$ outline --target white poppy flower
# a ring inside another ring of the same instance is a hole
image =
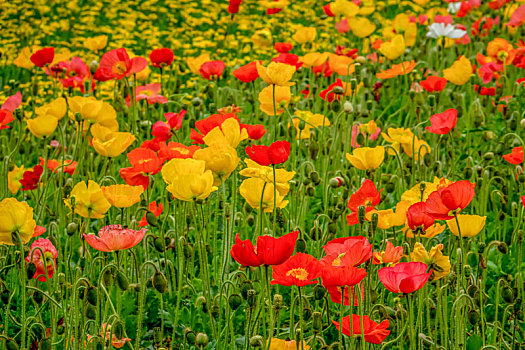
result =
[[[427,33],[427,37],[436,39],[443,36],[453,39],[458,39],[463,37],[467,32],[461,29],[457,29],[454,25],[450,24],[438,23],[434,23],[429,26],[429,32]]]
[[[458,12],[461,7],[461,3],[463,2],[450,2],[449,5],[448,10],[447,10],[449,14],[454,14]]]

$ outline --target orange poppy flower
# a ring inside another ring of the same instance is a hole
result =
[[[400,75],[405,75],[409,73],[415,68],[416,64],[417,63],[413,60],[411,61],[405,61],[400,64],[396,64],[391,67],[391,68],[384,71],[382,71],[376,74],[377,79],[388,79],[393,78]]]

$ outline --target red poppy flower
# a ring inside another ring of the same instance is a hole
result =
[[[154,201],[150,203],[149,202],[148,211],[152,213],[156,216],[154,217],[159,217],[163,210],[163,204],[161,203],[160,202],[157,206],[157,201]],[[141,227],[147,226],[149,225],[146,218],[146,214],[144,214],[143,218],[138,222],[138,226]]]
[[[261,124],[253,124],[255,125],[247,124],[240,124],[241,129],[246,129],[248,136],[251,140],[259,140],[266,132],[265,126]]]
[[[448,81],[444,78],[436,76],[430,76],[424,80],[420,82],[420,86],[428,92],[432,93],[434,92],[438,92],[442,91],[445,87]]]
[[[369,316],[352,315],[352,329],[350,323],[350,316],[343,317],[342,328],[342,333],[350,337],[362,336],[364,333],[364,340],[369,343],[378,344],[382,343],[390,333],[390,330],[386,329],[389,327],[389,320],[387,319],[378,324],[370,319]],[[340,325],[337,321],[332,321],[338,330],[340,330]],[[361,318],[363,322],[363,331],[361,328]]]
[[[127,154],[129,160],[132,166],[127,168],[121,168],[119,172],[121,176],[128,185],[135,186],[142,186],[145,190],[149,184],[149,174],[153,175],[160,171],[161,167],[165,160],[165,159],[158,156],[156,151],[146,148],[141,147],[133,150]]]
[[[347,221],[348,225],[354,225],[358,223],[358,210],[359,206],[365,206],[365,212],[368,212],[374,209],[376,205],[380,204],[381,198],[381,191],[383,190],[378,191],[374,183],[370,180],[366,179],[361,186],[356,192],[352,194],[347,205],[347,207],[353,212],[347,216]]]
[[[472,200],[475,194],[475,184],[473,184],[467,180],[462,180],[453,183],[446,187],[437,190],[431,193],[425,203],[426,205],[427,214],[438,220],[448,220],[454,218],[454,214],[460,213]]]
[[[111,225],[103,227],[99,232],[98,236],[94,234],[83,234],[85,241],[92,247],[97,250],[104,252],[109,252],[118,251],[131,248],[135,246],[142,241],[147,230],[143,228],[139,230],[135,230],[124,228],[120,225]]]
[[[29,190],[33,190],[37,188],[41,175],[43,172],[43,167],[39,165],[37,165],[31,170],[25,171],[23,175],[23,178],[19,181],[22,186],[21,190],[25,191]]]
[[[509,26],[520,26],[525,23],[525,5],[522,5],[516,9],[511,16],[509,21],[504,25]],[[492,2],[488,4],[490,5],[494,2]],[[503,1],[505,0],[501,0],[499,1]]]
[[[171,65],[174,59],[174,54],[172,50],[168,48],[158,48],[160,49],[155,49],[151,52],[149,56],[152,66],[162,69],[163,68]]]
[[[316,66],[312,67],[312,69],[313,73],[317,76],[323,75],[325,77],[330,77],[333,73],[333,71],[331,69],[328,61],[326,61],[326,62],[318,66]]]
[[[426,210],[426,206],[425,202],[419,202],[410,206],[407,211],[407,224],[411,230],[416,231],[418,228],[424,231],[434,224],[435,220],[433,217],[428,214]]]
[[[65,160],[64,162],[56,160],[50,159],[47,162],[47,168],[53,172],[58,171],[56,170],[60,167],[59,171],[62,171],[71,175],[73,175],[76,169],[76,167],[78,163],[75,161],[71,162],[70,160]],[[45,166],[45,159],[41,157],[40,156],[40,160],[39,164],[42,166]],[[65,164],[69,164],[70,165],[63,166],[61,166]]]
[[[337,46],[336,47],[336,54],[341,56],[345,56],[356,59],[358,55],[358,49],[352,48],[348,48],[344,46],[339,45]]]
[[[294,231],[279,238],[275,238],[269,235],[259,236],[257,239],[257,246],[253,246],[250,240],[243,241],[239,238],[239,234],[236,234],[235,243],[232,247],[230,252],[233,258],[239,263],[244,266],[276,265],[280,265],[290,258],[294,250],[299,231]]]
[[[358,266],[370,259],[373,253],[373,248],[368,239],[362,236],[353,236],[351,237],[344,237],[331,240],[323,247],[327,256],[326,256],[320,260],[323,264],[335,266]]]
[[[176,158],[192,158],[194,153],[201,147],[194,145],[190,146],[186,146],[180,143],[174,142],[170,142],[167,145],[162,143],[159,152],[159,157],[170,160]]]
[[[37,51],[33,54],[31,55],[30,59],[32,63],[41,68],[50,64],[53,62],[55,52],[54,51],[54,47],[46,47],[48,48],[43,48]]]
[[[508,162],[515,165],[518,165],[524,162],[524,150],[523,146],[518,146],[520,147],[515,147],[513,148],[511,153],[503,155],[503,158]]]
[[[274,46],[275,50],[280,53],[287,53],[292,50],[293,46],[293,44],[289,43],[275,43]]]
[[[281,164],[285,162],[288,158],[290,153],[290,143],[286,141],[276,141],[269,146],[259,145],[255,145],[246,147],[246,153],[250,159],[256,162],[260,165],[266,166],[273,165]]]
[[[240,5],[241,4],[243,0],[229,0],[228,13],[233,14],[234,14],[238,13]]]
[[[9,124],[8,126],[7,124],[11,123],[14,120],[13,113],[7,110],[1,109],[0,110],[0,130],[10,128]]]
[[[232,73],[236,78],[245,83],[249,83],[256,80],[259,76],[256,66],[257,62],[253,61],[233,71]]]
[[[344,91],[344,87],[341,79],[337,78],[335,82],[331,84],[324,90],[320,92],[319,96],[324,100],[330,103],[337,99],[338,100],[342,99],[343,93],[339,94],[334,93],[334,88],[339,87]]]
[[[457,121],[457,109],[449,109],[441,113],[436,114],[430,117],[431,126],[426,127],[425,129],[430,132],[436,134],[441,134],[441,135],[449,133],[456,125]]]
[[[330,4],[328,4],[323,6],[322,5],[323,10],[326,15],[330,17],[334,17],[336,15],[331,11]]]
[[[321,279],[323,286],[328,287],[326,288],[332,287],[353,286],[361,282],[367,274],[366,270],[363,268],[359,268],[352,266],[335,266],[323,264],[322,266]]]
[[[297,55],[289,53],[282,53],[277,56],[278,57],[272,58],[272,62],[277,62],[293,66],[297,69],[296,70],[300,68],[303,64],[303,62],[300,62],[300,58]]]
[[[424,286],[430,277],[433,271],[431,270],[427,272],[428,266],[421,262],[407,262],[405,263],[400,263],[393,267],[386,267],[379,269],[378,274],[380,280],[385,287],[390,291],[394,293],[411,293],[420,289]]]
[[[46,228],[38,225],[36,225],[34,232],[32,236],[32,238],[40,236],[46,232],[47,230]]]
[[[147,60],[142,57],[134,57],[131,60],[125,48],[119,48],[106,52],[102,57],[95,78],[100,81],[106,81],[112,79],[119,80],[125,77],[130,76],[141,71],[147,67]]]
[[[217,79],[221,77],[225,68],[225,63],[222,61],[208,61],[201,65],[200,70],[202,77],[208,80],[213,80]]]
[[[182,125],[182,120],[185,114],[186,114],[186,110],[182,109],[179,113],[165,113],[164,116],[166,118],[166,122],[162,121],[158,121],[152,126],[152,130],[151,134],[156,138],[157,138],[161,141],[165,141],[171,138],[174,130],[179,130]]]
[[[499,23],[499,17],[495,20],[491,18],[487,17],[481,17],[476,21],[472,24],[471,34],[474,36],[478,34],[481,38],[487,36],[494,25]]]
[[[525,207],[525,195],[521,197],[521,200],[524,207]]]
[[[491,87],[489,88],[477,85],[477,84],[474,85],[474,89],[479,95],[486,96],[495,96],[496,92],[496,87]]]
[[[309,254],[297,253],[291,257],[282,264],[273,266],[273,271],[271,284],[274,285],[276,284],[284,286],[290,286],[295,285],[299,287],[317,283],[316,279],[320,277],[321,273],[321,266],[318,260]]]
[[[342,292],[344,290],[344,298],[343,305],[350,306],[351,299],[354,306],[359,306],[359,302],[364,301],[365,293],[364,284],[360,284],[359,286],[352,286],[346,287],[348,286],[334,287],[326,287],[327,290],[330,296],[331,301],[337,304],[341,304]],[[362,295],[358,295],[360,289]]]
[[[54,275],[56,263],[56,259],[58,256],[58,252],[50,240],[40,238],[36,240],[31,246],[29,254],[25,259],[27,263],[33,263],[36,268],[34,276],[33,274],[33,279],[39,279],[37,280],[43,282],[47,281],[47,277],[51,278]]]

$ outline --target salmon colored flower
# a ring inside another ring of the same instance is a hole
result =
[[[290,143],[286,141],[276,141],[269,146],[259,145],[255,145],[246,147],[246,153],[250,159],[254,161],[263,166],[275,165],[284,163],[288,159],[290,152]]]
[[[448,256],[444,256],[442,252],[443,248],[444,248],[443,244],[439,244],[434,247],[428,253],[422,244],[418,242],[415,244],[414,249],[411,255],[412,261],[417,262],[421,262],[429,266],[433,271],[432,280],[437,280],[441,278],[445,277],[449,275],[451,270],[451,264]]]
[[[460,56],[452,65],[452,66],[448,68],[443,70],[443,75],[445,79],[450,82],[457,85],[463,85],[470,80],[472,74],[473,68],[471,62],[464,56]]]
[[[36,227],[36,223],[33,217],[33,209],[25,202],[20,202],[14,198],[4,198],[0,203],[0,244],[13,245],[12,236],[13,233],[18,233],[23,244],[28,243],[32,237]]]
[[[396,77],[400,75],[405,75],[409,73],[415,68],[416,64],[417,63],[413,60],[411,61],[405,61],[400,64],[396,64],[394,65],[390,68],[384,71],[382,71],[376,74],[377,79],[388,79]]]
[[[350,337],[364,336],[364,341],[373,344],[379,344],[383,342],[390,333],[390,330],[386,329],[389,327],[389,319],[385,320],[378,324],[370,319],[369,316],[351,315],[353,316],[347,316],[343,318],[342,329],[342,333]],[[340,322],[332,321],[338,330],[340,330]],[[352,325],[351,327],[350,317],[352,317]],[[363,328],[361,328],[361,320],[363,323]]]
[[[36,268],[35,273],[32,278],[42,282],[46,281],[54,275],[56,264],[56,259],[58,256],[58,252],[50,240],[41,238],[36,240],[35,240],[31,246],[30,251],[28,255],[25,259],[26,262],[34,264]]]
[[[240,264],[244,266],[277,265],[281,265],[289,259],[293,253],[299,232],[297,231],[293,231],[279,238],[275,238],[268,235],[259,236],[257,239],[257,245],[254,247],[250,240],[246,240],[244,241],[239,238],[239,234],[236,235],[235,242],[230,251],[230,253],[235,260]]]
[[[255,81],[259,76],[259,74],[257,70],[257,62],[253,61],[233,71],[232,73],[236,78],[245,83],[249,83]],[[261,61],[258,62],[261,63]]]
[[[38,67],[42,68],[49,65],[53,62],[55,54],[55,50],[54,47],[46,47],[48,48],[43,48],[37,51],[31,55],[30,59],[33,64]]]
[[[394,265],[398,263],[402,259],[403,255],[403,246],[399,246],[395,247],[388,239],[386,242],[385,250],[381,252],[375,252],[373,255],[373,259],[372,264],[390,264]]]
[[[455,127],[458,120],[458,112],[456,108],[451,108],[441,113],[437,113],[430,117],[431,126],[428,126],[424,129],[434,134],[443,135],[448,134]]]
[[[378,191],[374,183],[370,180],[366,179],[358,190],[350,196],[347,206],[352,212],[351,214],[347,215],[347,221],[348,225],[354,225],[358,223],[358,206],[364,206],[366,213],[376,208],[374,207],[379,204],[381,200],[381,191],[383,190]]]
[[[131,76],[145,69],[147,65],[147,60],[142,57],[138,57],[130,58],[125,48],[120,48],[106,52],[101,58],[98,70],[95,76],[99,81],[104,81],[112,79],[119,80],[125,77]]]
[[[378,168],[383,162],[385,154],[384,146],[377,146],[372,148],[368,147],[363,147],[357,148],[353,150],[352,154],[346,153],[346,159],[355,167],[361,170],[369,170]]]
[[[524,150],[523,146],[518,146],[520,147],[515,147],[513,148],[511,153],[503,155],[503,158],[508,162],[515,165],[518,165],[524,162]]]
[[[525,4],[520,6],[512,13],[512,14],[509,21],[504,25],[509,26],[513,26],[515,27],[523,25],[525,21]]]
[[[105,197],[101,188],[97,183],[89,179],[87,184],[83,181],[76,184],[73,188],[68,198],[64,200],[65,204],[77,214],[86,218],[103,218],[105,214],[111,206]]]
[[[137,102],[145,99],[148,103],[152,105],[157,103],[162,104],[168,103],[168,99],[164,96],[160,95],[161,89],[161,84],[149,84],[142,86],[137,86],[135,91],[136,97]],[[131,96],[127,95],[126,104],[129,106],[131,102]]]
[[[148,212],[153,214],[154,216],[158,218],[163,211],[163,205],[162,203],[158,203],[158,205],[156,201],[152,201],[154,202],[149,203],[148,210]],[[145,213],[144,215],[140,221],[138,222],[138,226],[141,227],[148,226],[149,224],[146,218],[147,213],[146,215]]]
[[[406,294],[414,292],[422,288],[428,281],[433,271],[431,269],[428,273],[429,266],[421,262],[409,262],[405,263],[400,263],[393,267],[386,267],[379,269],[378,274],[380,280],[385,287],[390,291],[394,293],[402,293]]]
[[[439,92],[443,90],[447,84],[447,80],[444,78],[436,76],[430,76],[424,80],[420,82],[421,87],[426,90],[426,91],[431,93],[435,92]]]
[[[225,68],[225,63],[222,61],[210,61],[203,63],[200,68],[199,71],[203,78],[207,79],[208,80],[215,80],[219,79],[222,75]]]
[[[151,64],[155,67],[161,69],[162,69],[171,65],[174,59],[174,54],[172,50],[168,48],[161,48],[157,49],[153,49],[149,56]]]
[[[308,285],[317,283],[316,279],[320,277],[321,273],[321,266],[318,260],[308,254],[302,253],[298,253],[289,258],[282,264],[273,266],[273,271],[271,284],[274,285],[276,284],[284,286],[294,286],[302,287]]]
[[[103,186],[102,190],[106,198],[111,205],[118,208],[127,208],[132,206],[140,201],[140,197],[144,190],[141,186],[132,186],[125,184],[117,184],[115,185],[107,186]]]
[[[426,202],[425,201],[427,214],[438,220],[448,220],[454,218],[454,215],[460,213],[473,200],[475,193],[475,185],[467,180],[463,180],[455,182],[444,188],[439,189],[431,194],[429,196]]]
[[[459,223],[459,231],[456,220],[452,219],[447,221],[447,225],[450,231],[455,235],[459,237],[459,233],[461,233],[461,237],[473,237],[480,233],[485,226],[486,216],[470,215],[456,215]]]
[[[500,64],[508,65],[512,64],[513,61],[516,55],[517,50],[514,49],[513,45],[506,40],[501,38],[496,38],[487,44],[487,54],[496,62]]]
[[[111,338],[111,346],[112,346],[118,349],[122,348],[126,343],[127,342],[131,341],[131,339],[126,337],[119,339],[114,332],[111,331],[111,325],[107,324],[108,323],[103,323],[102,325],[102,329],[100,332],[100,338],[103,338],[103,343],[105,344],[109,343],[110,336]],[[88,343],[94,338],[93,336],[88,334],[87,337]]]
[[[110,252],[123,250],[131,248],[135,246],[142,241],[147,230],[148,229],[143,228],[139,230],[133,230],[124,228],[120,225],[110,225],[103,227],[99,232],[97,237],[95,234],[83,234],[84,238],[89,245],[95,249],[104,252]]]

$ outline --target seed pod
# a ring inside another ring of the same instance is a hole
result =
[[[228,298],[228,303],[229,305],[232,310],[236,310],[242,303],[242,297],[238,294],[231,294]]]
[[[88,319],[93,320],[97,319],[96,318],[96,307],[93,305],[88,303],[85,307],[85,315]]]
[[[107,268],[109,269],[105,269],[103,274],[102,277],[102,283],[107,287],[111,286],[113,282],[114,276],[114,274],[111,268]]]
[[[167,283],[166,277],[160,271],[156,271],[152,278],[152,283],[154,287],[158,292],[162,294],[166,292],[168,288]]]
[[[296,242],[296,246],[295,248],[296,252],[300,253],[304,253],[306,250],[306,241],[302,238],[298,238]]]
[[[316,285],[313,291],[315,300],[322,300],[324,297],[326,293],[326,289],[324,286],[317,284]]]
[[[9,350],[19,350],[19,346],[18,345],[13,339],[8,339],[6,343],[6,349]]]
[[[247,300],[248,304],[250,307],[254,307],[256,303],[256,291],[253,289],[251,289],[247,291]]]
[[[97,290],[94,286],[90,287],[86,290],[86,299],[88,303],[94,306],[98,305],[97,304]]]
[[[205,333],[200,332],[196,334],[195,341],[195,345],[199,348],[203,348],[207,346],[209,342],[209,338],[208,337]]]
[[[160,253],[163,253],[165,250],[165,242],[163,238],[161,237],[155,237],[154,242],[154,246],[156,250]]]
[[[128,290],[129,286],[129,281],[126,275],[120,270],[118,270],[116,275],[116,279],[118,287],[123,291],[124,291]]]
[[[275,310],[279,310],[282,308],[283,302],[283,296],[280,294],[275,294],[273,297],[273,306]]]

